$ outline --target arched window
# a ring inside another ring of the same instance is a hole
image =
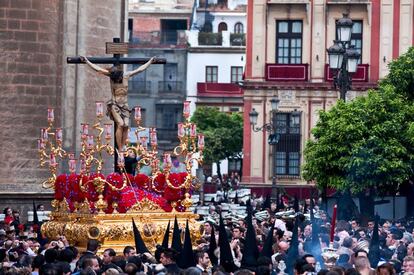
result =
[[[218,32],[227,31],[227,24],[225,22],[221,22],[218,26]]]
[[[234,33],[244,33],[243,24],[240,22],[239,22],[235,24],[234,29]]]

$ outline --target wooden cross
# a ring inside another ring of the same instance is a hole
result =
[[[125,64],[143,64],[147,63],[150,59],[142,58],[138,58],[122,57],[122,55],[128,53],[128,43],[121,43],[119,38],[113,38],[113,42],[106,42],[106,54],[113,54],[113,57],[86,57],[91,63],[96,64],[112,64],[120,70],[122,71],[122,66],[118,65]],[[86,60],[79,56],[73,57],[67,57],[67,64],[85,64]],[[150,64],[166,64],[166,58],[157,58]],[[115,154],[115,171],[118,171],[117,166],[117,154]],[[118,129],[117,125],[114,119],[115,129]],[[117,148],[117,143],[115,139],[115,148]],[[116,131],[113,132],[116,133]]]
[[[120,38],[113,38],[113,42],[106,42],[106,54],[113,54],[113,57],[86,57],[89,61],[95,64],[112,64],[115,66],[121,64],[142,64],[146,63],[149,59],[141,58],[121,57],[121,55],[128,53],[128,43],[120,42]],[[74,56],[70,57],[67,57],[67,64],[81,64],[86,62],[82,61],[80,56]],[[166,58],[158,58],[151,64],[166,64]]]

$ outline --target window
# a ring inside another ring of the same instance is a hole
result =
[[[206,66],[206,82],[210,82],[217,83],[218,81],[218,67],[216,66]]]
[[[273,122],[276,126],[276,133],[279,134],[279,142],[274,147],[274,153],[273,153],[275,168],[275,172],[277,176],[285,176],[298,177],[300,174],[300,146],[301,142],[300,127],[300,113],[276,113],[273,118]]]
[[[351,36],[351,42],[350,40],[351,45],[353,45],[355,49],[359,52],[361,56],[358,62],[360,64],[362,60],[362,43],[363,25],[363,21],[361,20],[353,20],[353,24]],[[338,39],[338,30],[336,30],[336,39]]]
[[[128,91],[130,95],[143,94],[148,93],[151,89],[151,84],[146,78],[146,72],[148,71],[144,71],[131,78],[129,78],[129,87]],[[132,65],[128,65],[128,71],[134,70],[138,68],[140,66],[136,64]]]
[[[354,22],[352,30],[351,39],[351,43],[360,54],[361,56],[358,62],[360,64],[362,60],[362,36],[363,26],[362,21],[358,20],[360,21],[352,21]]]
[[[278,20],[276,21],[277,27],[276,33],[277,41],[277,50],[276,54],[277,58],[276,62],[279,64],[301,64],[302,60],[302,21],[287,20],[283,21]]]
[[[235,24],[234,29],[234,33],[244,33],[244,31],[243,24],[239,22]]]
[[[221,22],[218,26],[218,32],[227,31],[227,24],[225,22]]]
[[[238,67],[232,66],[231,69],[231,83],[236,83],[240,81],[242,81],[243,75],[243,67],[236,66]]]
[[[177,140],[177,123],[182,120],[182,105],[178,104],[156,104],[156,123],[158,139],[161,140],[166,140],[170,143],[176,144]],[[168,144],[164,146],[169,146]],[[171,150],[172,148],[167,149]]]

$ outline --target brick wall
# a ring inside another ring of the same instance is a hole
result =
[[[0,45],[1,53],[0,64],[2,91],[0,103],[0,160],[0,191],[12,191],[37,190],[38,188],[33,189],[33,184],[46,177],[45,170],[38,169],[38,163],[36,146],[36,139],[39,135],[39,127],[46,125],[46,110],[48,106],[55,106],[57,118],[59,120],[61,102],[62,64],[61,50],[62,46],[62,35],[61,28],[63,12],[62,5],[63,1],[11,0],[0,0]]]
[[[139,14],[141,15],[132,15],[134,16],[133,27],[133,32],[136,33],[143,32],[160,31],[161,29],[161,17],[157,17],[157,16],[153,14],[151,15],[146,15]]]
[[[92,0],[88,1],[78,0],[0,0],[0,81],[2,89],[0,104],[0,193],[21,193],[51,192],[41,188],[41,184],[49,175],[48,169],[39,168],[36,139],[41,135],[39,128],[47,126],[47,110],[49,106],[55,108],[56,126],[64,128],[64,148],[68,151],[77,151],[79,142],[79,124],[86,121],[92,123],[95,113],[94,100],[106,100],[110,99],[109,80],[105,77],[99,76],[83,65],[65,64],[66,56],[81,55],[105,56],[105,42],[112,41],[112,37],[122,37],[122,14],[125,14],[125,0]]]

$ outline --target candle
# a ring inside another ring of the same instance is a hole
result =
[[[204,135],[202,134],[198,134],[198,146],[199,150],[203,150],[205,142],[204,141]]]
[[[330,242],[333,243],[334,239],[334,235],[336,223],[337,207],[337,206],[335,203],[333,210],[332,220],[331,224],[330,235]]]
[[[76,169],[76,159],[69,159],[69,169],[71,173],[74,173]]]
[[[47,118],[49,123],[53,123],[54,121],[54,109],[52,108],[48,108],[47,111]]]
[[[55,138],[56,136],[56,141],[61,142],[63,141],[63,132],[62,128],[57,128],[56,130],[56,134]]]
[[[190,115],[190,103],[192,102],[188,101],[186,101],[184,102],[183,111],[183,117],[187,119]]]
[[[98,118],[102,118],[103,117],[104,109],[104,102],[100,101],[97,101],[96,104],[96,115]]]
[[[156,128],[150,128],[150,136],[151,146],[156,146],[157,144],[157,135]]]
[[[45,148],[45,145],[42,139],[37,139],[38,143],[38,150],[41,150]]]
[[[111,139],[112,129],[112,124],[106,124],[104,125],[105,129],[105,139]]]
[[[94,145],[94,136],[92,135],[88,135],[87,138],[87,145],[89,149],[93,149],[92,148]]]
[[[43,141],[47,141],[48,139],[48,135],[47,128],[41,128],[41,138]]]
[[[171,158],[171,154],[167,153],[165,153],[164,156],[164,164],[168,166],[171,166],[172,162]]]
[[[190,129],[190,136],[194,138],[195,137],[197,136],[196,126],[197,125],[192,123]]]
[[[85,123],[82,123],[81,126],[81,132],[82,136],[86,137],[88,134],[89,125]]]
[[[56,162],[55,154],[53,153],[51,153],[50,156],[50,166],[56,166],[57,163]]]
[[[147,147],[147,137],[145,136],[141,136],[143,137],[140,137],[141,144],[145,150]]]
[[[82,159],[80,160],[81,164],[80,167],[81,165],[80,170],[81,174],[85,173],[86,171],[86,163],[84,159]]]
[[[134,106],[135,113],[134,111],[134,116],[135,120],[140,121],[141,119],[141,108],[140,106],[136,106],[135,108]]]
[[[180,138],[184,137],[185,133],[184,127],[183,123],[178,123],[178,137]]]

